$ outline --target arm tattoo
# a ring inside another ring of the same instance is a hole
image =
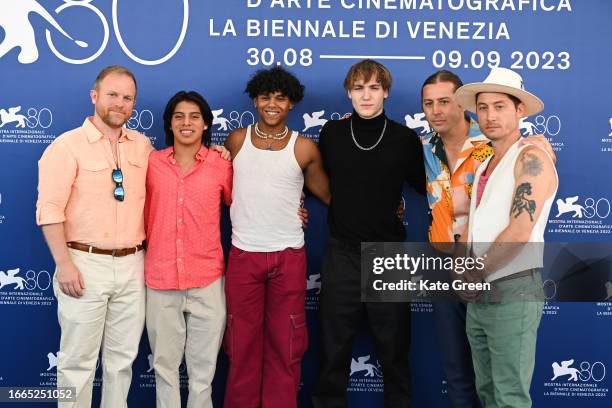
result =
[[[526,182],[519,185],[516,190],[513,200],[511,212],[516,219],[521,213],[526,212],[528,213],[531,221],[533,222],[533,215],[536,210],[536,200],[530,200],[524,196],[532,194],[532,187],[531,183]]]
[[[541,174],[543,169],[543,164],[541,160],[534,154],[530,153],[526,153],[521,159],[521,163],[522,163],[520,176],[526,175],[531,176],[537,176]]]

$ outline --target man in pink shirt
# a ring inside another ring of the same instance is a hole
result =
[[[147,251],[145,261],[145,278],[147,289],[146,325],[152,351],[156,380],[157,407],[181,407],[179,367],[185,354],[189,379],[188,407],[212,407],[211,386],[225,326],[226,316],[223,271],[225,267],[220,237],[221,202],[229,206],[232,200],[232,164],[216,151],[210,150],[213,114],[206,100],[198,93],[181,91],[172,97],[166,106],[163,117],[167,148],[150,154],[146,185],[145,221],[147,237]]]
[[[125,407],[131,380],[131,365],[137,354],[145,317],[145,293],[143,279],[144,255],[142,243],[145,237],[143,214],[148,154],[153,150],[148,137],[122,127],[131,115],[136,96],[136,83],[133,74],[124,67],[112,66],[100,71],[90,95],[95,108],[94,115],[85,119],[82,126],[62,134],[46,149],[39,162],[39,193],[36,211],[37,224],[41,226],[56,265],[53,284],[58,303],[58,318],[61,329],[60,349],[58,354],[57,387],[74,387],[76,399],[75,403],[59,402],[60,407],[87,407],[91,406],[92,384],[101,345],[103,357],[103,382],[101,407]]]

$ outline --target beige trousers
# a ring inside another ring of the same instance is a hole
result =
[[[59,403],[59,408],[87,408],[91,406],[92,388],[96,365],[101,345],[102,351],[103,382],[101,408],[118,408],[127,407],[127,398],[132,376],[132,364],[137,355],[145,317],[144,255],[144,251],[123,257],[95,254],[69,249],[72,260],[83,276],[85,287],[84,295],[80,298],[73,298],[60,291],[55,276],[53,282],[54,292],[58,302],[58,318],[61,329],[60,349],[58,354],[57,375],[57,387],[76,387],[76,402]]]
[[[158,408],[176,408],[181,406],[180,394],[179,368],[184,354],[189,378],[189,391],[187,408],[212,408],[211,385],[215,373],[218,353],[220,348],[225,327],[226,317],[224,286],[224,278],[222,277],[205,287],[183,290],[158,290],[147,288],[146,325],[153,358],[156,380],[156,400]]]

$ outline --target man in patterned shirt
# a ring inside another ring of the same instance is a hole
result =
[[[470,119],[463,108],[456,102],[454,92],[464,84],[457,75],[449,71],[443,70],[430,75],[424,82],[421,90],[423,113],[434,131],[422,137],[427,180],[427,195],[431,213],[429,232],[429,238],[432,243],[443,243],[447,245],[436,245],[440,249],[449,252],[453,250],[451,243],[458,242],[461,236],[467,233],[470,200],[475,173],[478,168],[493,152],[488,139],[481,132],[476,122]],[[433,305],[435,323],[439,336],[442,363],[447,382],[449,399],[454,408],[480,407],[480,403],[476,394],[471,353],[465,330],[466,312],[466,304],[455,301],[436,301]],[[554,158],[553,150],[545,137],[539,135],[525,139],[524,143],[533,143],[541,146]]]

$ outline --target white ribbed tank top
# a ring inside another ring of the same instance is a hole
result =
[[[304,182],[303,172],[296,159],[294,149],[298,134],[293,130],[286,148],[277,151],[258,149],[251,142],[251,126],[248,125],[244,142],[239,152],[233,160],[233,178],[232,201],[230,212],[232,227],[232,244],[242,250],[256,252],[269,252],[282,250],[289,247],[297,248],[304,246],[304,236],[301,223],[297,214]]]
[[[480,165],[475,175],[470,206],[468,242],[475,256],[482,256],[489,249],[490,245],[508,225],[510,220],[510,212],[515,191],[514,167],[520,153],[526,146],[519,146],[519,140],[512,145],[489,177],[481,199],[480,205],[477,206],[478,183],[481,175],[493,156],[490,157]],[[556,189],[543,204],[542,210],[531,232],[528,242],[533,244],[526,244],[510,262],[487,277],[485,281],[490,282],[503,277],[532,268],[541,268],[543,264],[543,251],[544,235],[551,207],[557,191]],[[557,175],[555,170],[555,179]]]

